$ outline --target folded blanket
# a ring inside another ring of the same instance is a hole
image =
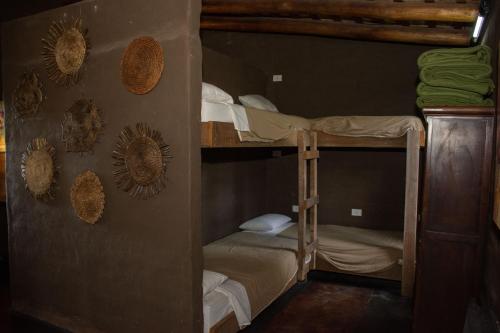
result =
[[[424,83],[420,83],[417,88],[417,93],[419,96],[417,99],[417,104],[419,108],[434,106],[456,106],[460,105],[465,106],[493,106],[494,104],[493,100],[488,98],[485,99],[482,95],[472,92],[458,89],[430,86]]]
[[[458,48],[436,49],[425,52],[418,57],[418,64],[419,68],[423,68],[424,66],[433,65],[446,64],[451,62],[472,63],[476,63],[490,65],[491,61],[491,50],[488,46],[482,45],[468,48]]]
[[[420,80],[425,83],[431,86],[440,87],[459,89],[479,93],[477,94],[488,95],[494,90],[494,84],[490,77],[492,72],[492,69],[490,65],[453,62],[445,65],[435,65],[425,66],[420,73]]]

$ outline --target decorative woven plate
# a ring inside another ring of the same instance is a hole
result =
[[[105,196],[103,187],[98,176],[93,171],[86,171],[77,176],[72,186],[70,195],[71,203],[77,216],[82,220],[90,224],[95,224],[101,217],[104,209],[105,201]]]
[[[21,170],[22,176],[25,180],[26,188],[36,199],[47,200],[53,198],[52,191],[55,184],[55,179],[57,171],[54,163],[55,149],[45,138],[35,138],[28,144],[26,152],[22,155]]]
[[[79,78],[79,72],[88,54],[89,44],[86,30],[82,28],[82,19],[75,19],[70,22],[63,21],[57,22],[53,22],[49,30],[47,38],[42,40],[43,44],[43,48],[42,55],[49,74],[49,78],[61,85],[66,85],[75,84]]]
[[[34,72],[30,72],[22,75],[16,88],[13,94],[13,104],[15,109],[18,116],[22,118],[36,115],[43,100],[42,86],[37,74]]]
[[[136,131],[133,131],[130,127],[126,127],[119,136],[119,140],[113,153],[113,157],[115,160],[113,173],[117,186],[124,191],[129,192],[131,196],[146,199],[158,194],[165,186],[165,182],[167,162],[170,157],[169,152],[169,146],[164,143],[160,133],[151,129],[145,124],[140,123],[136,125]]]
[[[151,91],[157,84],[161,76],[164,66],[163,51],[160,44],[154,39],[150,37],[141,37],[132,41],[128,46],[124,53],[121,64],[121,74],[122,82],[130,92],[137,94],[145,94]]]
[[[65,113],[65,117],[62,124],[62,129],[63,133],[62,138],[68,152],[84,152],[91,151],[97,140],[99,134],[102,132],[103,126],[99,112],[97,108],[91,100],[84,99],[80,99],[68,110]]]

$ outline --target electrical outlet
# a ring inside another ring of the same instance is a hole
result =
[[[299,206],[297,205],[292,205],[292,212],[297,213],[299,212]]]
[[[283,75],[281,74],[276,74],[274,75],[273,76],[273,82],[282,82],[283,80]]]
[[[355,216],[359,217],[362,216],[362,209],[351,209],[351,216]]]

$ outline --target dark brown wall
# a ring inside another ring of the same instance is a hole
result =
[[[202,36],[203,45],[261,69],[267,76],[267,95],[283,113],[294,114],[310,118],[333,115],[418,115],[415,104],[418,75],[416,63],[417,57],[430,47],[388,43],[342,40],[330,38],[265,34],[217,32],[203,31]],[[401,151],[364,151],[326,150],[321,152],[319,182],[321,198],[319,223],[333,223],[378,228],[402,229],[403,223],[405,153]],[[296,163],[293,156],[275,159],[267,163],[268,210],[291,214],[291,205],[296,203]],[[363,208],[363,217],[350,217],[351,208]],[[284,82],[272,83],[272,74],[282,74]]]
[[[246,220],[267,212],[267,196],[269,189],[267,185],[267,171],[266,162],[270,155],[269,150],[251,149],[205,149],[202,153],[202,213],[203,245],[238,231],[238,226]]]
[[[404,168],[405,156],[404,152],[359,150],[344,150],[322,149],[319,167],[319,178],[320,207],[318,213],[318,222],[324,224],[333,224],[380,229],[402,229],[404,198],[404,186],[405,172]],[[288,154],[282,157],[269,160],[267,166],[267,181],[268,187],[267,210],[287,214],[291,214],[292,205],[297,205],[297,155],[291,150],[287,150]],[[351,217],[351,208],[363,209],[363,217]],[[293,217],[296,221],[298,216],[293,213]],[[366,162],[370,160],[368,168]]]
[[[7,105],[7,134],[8,148],[7,167],[10,256],[13,309],[77,332],[192,332],[201,330],[201,259],[199,211],[200,169],[199,142],[199,126],[201,59],[198,31],[200,5],[198,1],[152,0],[145,6],[143,1],[94,0],[85,2],[4,24],[3,33],[3,79]],[[174,157],[168,167],[167,187],[160,195],[145,201],[134,199],[115,187],[112,176],[112,153],[118,136],[123,127],[140,121],[148,123],[161,132]],[[89,32],[92,48],[82,81],[76,87],[62,88],[49,81],[40,60],[41,42],[51,22],[65,17],[81,17]],[[165,72],[158,86],[147,96],[132,95],[121,85],[119,71],[122,53],[132,38],[148,34],[160,41],[165,53]],[[47,137],[57,150],[57,163],[61,168],[55,200],[48,203],[36,201],[25,191],[20,172],[20,158],[28,142],[37,135]],[[106,127],[93,153],[81,155],[64,152],[60,137],[60,125],[64,110],[80,97],[92,98],[102,111]],[[103,219],[93,227],[79,221],[72,210],[69,199],[69,191],[75,176],[87,169],[95,170],[100,177],[106,193],[106,205]],[[20,75],[28,68],[34,68],[40,75],[47,98],[39,115],[23,122],[14,118],[10,97]]]

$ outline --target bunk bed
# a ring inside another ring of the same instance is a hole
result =
[[[264,112],[264,118],[271,117],[272,121],[264,120],[262,124],[266,133],[268,124],[279,123],[284,119],[295,124],[283,131],[279,140],[263,139],[261,133],[241,132],[236,129],[234,119],[226,116],[219,120],[220,114],[216,114],[213,120],[204,113],[202,102],[201,145],[202,150],[235,148],[236,149],[253,148],[292,147],[297,148],[299,211],[296,231],[292,241],[295,247],[291,252],[288,248],[288,255],[294,258],[296,264],[289,264],[295,272],[293,278],[282,278],[275,289],[262,299],[248,295],[252,306],[252,320],[266,306],[296,283],[305,280],[309,271],[313,269],[347,273],[338,269],[327,260],[324,249],[319,248],[318,227],[317,222],[319,198],[318,187],[318,168],[319,148],[326,147],[348,148],[405,149],[407,153],[406,174],[406,195],[404,216],[403,251],[403,263],[388,271],[360,274],[378,278],[402,280],[401,294],[408,296],[412,295],[415,276],[415,265],[419,156],[420,148],[425,145],[425,135],[423,127],[412,127],[402,135],[380,136],[363,135],[354,137],[332,131],[329,122],[359,121],[350,117],[331,117],[316,119],[313,125],[310,120],[298,117],[247,108],[233,104],[231,111],[235,108],[252,116],[257,116]],[[259,285],[252,276],[227,263],[232,262],[245,261],[245,254],[267,247],[267,251],[281,253],[282,249],[271,249],[274,242],[281,243],[280,237],[266,238],[269,244],[260,247],[254,244],[252,249],[247,245],[235,241],[243,234],[239,232],[204,246],[205,269],[224,273],[231,279],[248,286],[249,291],[253,285]],[[232,96],[238,96],[245,92],[253,91],[266,82],[253,77],[246,64],[234,65],[235,60],[208,49],[204,49],[204,60],[209,64],[224,62],[223,78],[218,71],[208,73],[209,66],[204,67],[204,79],[228,90]],[[234,312],[230,312],[210,328],[210,333],[233,332],[240,327]],[[231,248],[243,248],[247,251],[236,251],[240,254],[235,257],[213,249],[224,247],[229,242]],[[266,265],[269,269],[262,269],[264,274],[272,275],[272,268],[278,265]],[[244,81],[234,77],[245,76]],[[365,119],[376,119],[373,117],[361,117]],[[212,57],[217,57],[217,61],[213,61]],[[208,309],[210,304],[204,304]]]
[[[203,0],[200,28],[204,30],[296,34],[355,39],[437,45],[466,46],[471,44],[471,37],[474,26],[480,14],[480,2],[476,0],[431,2],[418,0],[405,2],[397,1],[345,0],[339,1],[317,0],[301,1],[279,0]],[[401,295],[412,296],[415,278],[417,223],[418,183],[420,159],[420,148],[425,147],[425,132],[423,128],[412,128],[399,135],[378,136],[374,135],[349,135],[349,133],[324,130],[321,126],[292,126],[293,130],[285,136],[275,140],[260,141],[238,129],[234,123],[214,120],[207,120],[201,123],[201,149],[268,147],[297,147],[298,169],[299,218],[297,228],[297,273],[292,281],[305,279],[309,270],[314,269],[340,271],[317,255],[319,250],[317,215],[319,200],[317,173],[318,149],[324,147],[349,148],[404,149],[406,153],[405,200],[404,207],[403,254],[401,270],[365,274],[369,276],[401,280]],[[211,329],[210,333],[239,330],[234,313],[230,313]],[[287,290],[291,285],[285,285],[283,291]],[[231,93],[236,97],[240,93]]]

